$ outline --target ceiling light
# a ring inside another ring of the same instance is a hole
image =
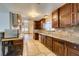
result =
[[[45,19],[48,18],[48,15],[45,15],[44,17]]]
[[[34,17],[40,16],[39,15],[39,13],[38,13],[34,11],[33,11],[29,13],[29,16]]]

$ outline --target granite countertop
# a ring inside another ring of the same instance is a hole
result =
[[[56,38],[66,41],[76,44],[78,44],[79,46],[79,38],[78,34],[74,33],[70,33],[65,31],[66,32],[62,31],[54,31],[56,32],[42,30],[35,30],[34,33],[38,33],[44,35]]]

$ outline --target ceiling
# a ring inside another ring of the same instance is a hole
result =
[[[61,6],[65,4],[62,3],[4,3],[0,4],[0,11],[12,11],[10,12],[18,13],[22,15],[22,17],[29,17],[29,13],[32,13],[32,11],[36,12],[38,15],[36,18],[35,16],[36,20],[37,20],[45,15],[48,15],[55,10]]]

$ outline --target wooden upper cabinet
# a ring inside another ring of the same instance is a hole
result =
[[[79,23],[79,3],[76,3],[75,6],[75,17],[76,15],[75,24],[78,25]]]
[[[52,13],[52,27],[56,27],[55,28],[59,27],[63,28],[61,27],[70,27],[74,25],[74,26],[79,24],[79,3],[68,3],[62,6]]]
[[[52,27],[57,28],[59,23],[58,22],[58,10],[56,10],[56,11],[52,13]]]
[[[40,29],[41,28],[40,25],[41,25],[40,21],[34,21],[34,29]]]
[[[53,42],[52,37],[47,36],[47,38],[46,36],[47,41],[46,45],[47,43],[46,47],[50,49],[52,52],[53,46],[52,47]]]
[[[73,25],[72,20],[72,10],[73,12],[72,8],[72,4],[66,4],[60,8],[60,27],[65,27],[72,26]]]
[[[38,21],[34,21],[34,29],[43,29],[43,24],[45,23],[45,19],[43,18]]]
[[[78,25],[79,25],[79,3],[68,3],[70,4],[66,4],[60,8],[59,7],[60,10],[59,16],[60,14],[59,18],[60,16],[60,27],[67,27],[75,25],[75,26]]]
[[[41,29],[43,29],[43,25],[45,22],[45,18],[43,18],[40,20],[41,24]]]

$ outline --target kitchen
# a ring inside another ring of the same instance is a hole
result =
[[[5,57],[5,46],[9,46],[8,49],[8,51],[12,50],[14,53],[14,51],[19,49],[20,47],[21,49],[22,50],[20,54],[26,56],[26,55],[29,56],[42,56],[40,55],[49,56],[79,56],[79,30],[78,32],[79,28],[79,4],[77,3],[64,3],[66,4],[58,3],[48,3],[46,4],[38,3],[36,4],[28,4],[26,7],[28,6],[29,5],[30,7],[28,10],[31,8],[36,8],[30,12],[28,17],[26,18],[22,18],[22,16],[27,16],[25,15],[29,13],[25,13],[25,9],[24,5],[18,4],[3,4],[4,6],[9,7],[9,8],[11,12],[9,13],[9,12],[8,10],[8,15],[10,14],[7,19],[10,20],[10,23],[7,24],[7,26],[3,25],[6,27],[8,27],[6,28],[3,28],[5,31],[1,31],[2,36],[3,36],[1,40],[2,42],[2,47],[3,52],[2,52]],[[38,14],[40,13],[36,13],[37,9],[39,12],[39,10],[41,11],[41,15]],[[1,14],[2,19],[4,19],[3,15]],[[11,51],[8,56],[12,53]],[[9,29],[11,30],[6,30],[4,29]],[[15,30],[13,32],[13,29],[17,29]],[[18,8],[19,5],[21,8]],[[2,27],[1,25],[0,30]],[[9,35],[10,37],[6,36]],[[18,48],[16,47],[21,46]],[[9,17],[11,18],[9,19],[8,19]],[[18,51],[17,53],[19,54]],[[24,9],[21,9],[23,8],[24,8]],[[27,7],[26,9],[27,11]],[[47,11],[46,9],[47,7]],[[14,48],[15,46],[15,50]],[[18,10],[15,10],[16,9]],[[12,13],[13,12],[15,13]],[[18,14],[19,13],[21,14]],[[8,33],[10,34],[7,34]]]
[[[49,17],[48,15],[46,19],[46,17],[41,19],[42,20],[37,22],[41,23],[39,25],[36,21],[35,24],[36,24],[35,29],[37,29],[35,32],[35,36],[34,36],[36,40],[37,40],[37,39],[41,41],[41,43],[42,43],[57,55],[66,56],[74,56],[79,55],[79,51],[77,50],[79,50],[79,46],[78,41],[79,43],[78,39],[79,35],[78,37],[78,20],[79,22],[78,15],[78,4],[66,4],[61,7],[57,9],[53,12],[52,13],[52,19],[50,23],[49,24],[52,22],[52,29],[50,29],[50,28],[47,24],[45,27],[47,28],[42,27],[44,26],[42,25],[47,23],[45,22],[48,18]],[[48,30],[45,30],[46,29]]]

